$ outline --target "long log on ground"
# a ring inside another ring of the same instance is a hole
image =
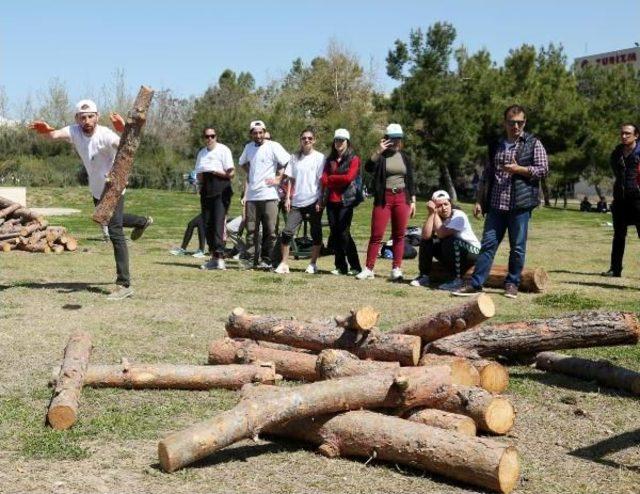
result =
[[[301,419],[269,427],[268,433],[303,440],[319,445],[318,451],[327,457],[354,456],[370,458],[408,465],[466,483],[504,493],[512,492],[518,482],[520,471],[519,459],[515,448],[492,439],[473,437],[369,411],[350,411],[343,414]]]
[[[12,213],[21,208],[21,205],[18,203],[13,203],[8,206],[1,209],[0,210],[0,218],[5,218],[10,217]]]
[[[526,292],[539,293],[547,290],[549,283],[549,277],[545,269],[541,267],[535,268],[524,268],[522,274],[519,289],[522,292]],[[493,265],[484,286],[490,288],[504,288],[504,281],[508,271],[508,267],[504,265]],[[445,281],[451,278],[452,276],[441,263],[434,262],[430,274],[430,278],[434,281]],[[469,279],[473,273],[473,266],[464,275],[464,279]]]
[[[475,367],[479,374],[480,380],[480,387],[492,393],[498,394],[503,392],[507,389],[509,382],[509,374],[507,368],[499,363],[491,360],[482,359],[480,360],[469,360],[471,364]]]
[[[431,396],[424,406],[471,417],[479,429],[494,434],[504,434],[511,430],[515,421],[515,410],[509,400],[504,397],[496,396],[481,388],[455,385],[443,386]]]
[[[403,417],[408,420],[430,426],[453,431],[469,436],[475,436],[477,432],[477,427],[475,421],[470,417],[463,415],[430,408],[421,408],[412,410]]]
[[[24,222],[37,221],[39,222],[44,220],[42,216],[27,208],[20,205],[20,207],[14,210],[10,215],[14,218],[21,218]],[[0,208],[6,208],[13,205],[17,203],[7,198],[0,196]]]
[[[388,369],[398,368],[400,366],[399,362],[390,362],[367,360],[362,360],[353,354],[345,350],[327,349],[321,352],[317,357],[316,362],[316,372],[320,379],[334,379],[344,377],[373,373]]]
[[[134,156],[140,143],[142,128],[146,121],[148,112],[154,92],[151,88],[142,86],[127,117],[124,130],[121,136],[119,146],[114,159],[113,167],[109,173],[99,202],[95,209],[92,219],[102,225],[108,225],[126,185],[133,166]]]
[[[608,387],[624,390],[636,395],[640,395],[640,373],[615,365],[609,361],[605,360],[594,361],[582,358],[569,356],[551,352],[541,352],[536,357],[536,367],[543,370],[557,372],[586,380],[593,381]]]
[[[277,373],[288,379],[312,382],[318,380],[316,369],[317,356],[314,354],[276,349],[262,346],[252,340],[246,339],[240,340],[228,338],[212,341],[209,346],[209,352],[208,363],[216,365],[225,364],[250,363],[256,361],[273,362]]]
[[[76,331],[70,337],[65,349],[59,375],[47,413],[47,422],[53,429],[62,430],[70,428],[76,421],[80,395],[92,348],[91,338],[89,334],[83,331]]]
[[[21,230],[15,230],[15,231],[4,233],[0,233],[0,240],[8,240],[20,237],[21,236],[20,231]]]
[[[217,388],[237,390],[245,384],[254,382],[272,384],[280,379],[272,363],[256,363],[249,365],[239,365],[235,364],[214,366],[157,364],[131,364],[126,362],[119,365],[89,365],[82,385],[97,388],[157,389],[207,390]]]
[[[424,344],[443,337],[462,332],[487,320],[495,315],[495,306],[490,296],[486,294],[480,294],[479,296],[454,307],[435,314],[421,317],[408,321],[393,328],[389,333],[407,334],[420,336]]]
[[[477,329],[446,337],[428,344],[425,348],[425,352],[463,356],[470,358],[496,357],[500,355],[509,357],[524,354],[538,353],[543,351],[563,349],[636,344],[640,335],[640,326],[637,318],[633,313],[594,311],[588,311],[566,315],[564,317],[482,326]]]
[[[481,382],[479,372],[473,364],[471,360],[463,357],[444,355],[428,354],[424,354],[419,361],[419,365],[424,366],[434,366],[445,365],[451,368],[452,378],[459,384],[467,386],[480,386]]]
[[[182,431],[174,433],[161,440],[158,446],[158,453],[161,466],[166,472],[172,472],[217,451],[242,439],[255,437],[266,427],[298,418],[363,408],[402,408],[422,406],[441,386],[452,383],[449,367],[425,367],[402,368],[377,373],[305,384],[257,399],[245,399],[233,408]]]
[[[382,333],[376,330],[366,333],[340,327],[336,323],[304,322],[279,317],[250,315],[241,308],[236,308],[232,312],[226,325],[228,336],[276,342],[316,351],[331,348],[347,350],[364,359],[387,361],[397,361],[406,366],[416,365],[420,357],[421,341],[419,337],[407,335]]]

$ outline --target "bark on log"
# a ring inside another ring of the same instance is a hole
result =
[[[66,241],[64,245],[65,245],[65,249],[68,251],[76,251],[77,249],[77,241],[74,237],[68,236]]]
[[[479,374],[480,380],[480,387],[492,393],[499,394],[503,392],[507,389],[509,382],[509,374],[507,368],[499,363],[494,361],[482,359],[483,360],[469,360],[471,364],[475,367]]]
[[[346,350],[326,349],[319,354],[316,360],[316,372],[320,379],[334,379],[344,377],[373,373],[388,369],[398,368],[400,366],[399,362],[388,362],[368,360],[362,360]]]
[[[359,331],[369,331],[374,328],[377,323],[380,314],[373,308],[369,306],[364,307],[356,310],[351,310],[350,314],[346,316],[336,316],[335,320],[338,325],[342,327]]]
[[[319,452],[327,457],[357,456],[382,460],[418,468],[466,483],[504,493],[510,493],[517,484],[520,472],[519,459],[515,448],[489,438],[477,438],[369,411],[352,411],[343,414],[301,419],[269,427],[268,432],[276,435],[303,440],[320,445]]]
[[[389,333],[415,335],[421,337],[424,344],[449,335],[459,333],[479,324],[495,315],[495,306],[490,296],[486,294],[481,295],[462,304],[435,314],[421,317],[411,320],[393,328]]]
[[[624,390],[636,395],[640,395],[640,373],[615,365],[609,361],[605,360],[594,361],[586,359],[564,355],[552,352],[541,352],[536,357],[536,367],[543,370],[557,372],[565,374],[582,379],[593,381],[608,387]]]
[[[228,338],[210,342],[208,363],[215,365],[241,363],[245,364],[256,361],[273,362],[277,373],[288,379],[312,382],[318,380],[316,369],[317,356],[313,354],[282,350],[262,346],[251,340],[247,339],[241,340],[236,340]]]
[[[10,219],[6,219],[0,227],[0,233],[11,233],[11,232],[19,230],[19,225],[21,225],[21,219],[17,218],[12,218]]]
[[[42,220],[29,223],[20,229],[20,235],[24,237],[30,236],[34,232],[45,229],[48,225],[48,222],[43,219]]]
[[[424,354],[419,361],[419,365],[424,366],[434,366],[445,365],[451,368],[452,378],[459,384],[467,386],[480,386],[480,378],[479,373],[471,361],[468,358],[446,355]]]
[[[324,349],[331,348],[348,350],[363,359],[368,359],[386,361],[397,361],[406,366],[416,365],[420,356],[421,341],[419,337],[408,335],[382,333],[378,331],[373,331],[365,333],[343,328],[334,323],[304,322],[290,319],[268,316],[249,315],[241,308],[235,308],[229,318],[226,328],[228,336],[270,341],[300,347],[319,352]]]
[[[515,417],[515,410],[507,398],[495,396],[481,388],[455,385],[450,386],[443,386],[435,393],[431,397],[424,406],[454,413],[466,415],[472,418],[480,430],[495,434],[504,434],[513,428]]]
[[[13,203],[8,206],[1,209],[0,210],[0,218],[5,218],[10,217],[12,213],[19,209],[20,209],[21,205],[18,203]]]
[[[20,237],[20,230],[4,233],[0,233],[0,240],[8,240]]]
[[[549,283],[549,276],[543,267],[536,268],[524,268],[522,274],[519,290],[523,292],[539,293],[547,290]],[[508,272],[508,267],[503,265],[496,265],[494,264],[486,281],[484,286],[490,288],[504,288],[504,280]],[[435,281],[444,281],[451,278],[451,274],[438,262],[434,262],[429,276]],[[464,278],[467,279],[471,277],[474,268],[472,267],[465,273]]]
[[[50,246],[52,252],[58,254],[64,252],[65,248],[64,245],[56,244]]]
[[[560,349],[637,344],[640,333],[640,328],[637,317],[633,313],[588,311],[566,315],[565,317],[483,326],[477,329],[446,337],[428,344],[425,348],[425,352],[463,356],[471,358],[495,357],[501,355],[506,357]]]
[[[14,218],[21,218],[24,222],[37,221],[42,221],[43,217],[29,209],[21,206],[12,212],[11,216]],[[0,196],[0,208],[6,208],[15,204],[18,204],[7,198]]]
[[[0,242],[0,249],[4,252],[8,252],[15,249],[17,246],[17,238],[13,238],[15,239],[10,239]]]
[[[42,239],[33,243],[28,241],[23,243],[21,242],[17,243],[17,248],[24,251],[28,252],[37,253],[50,253],[51,249],[47,243],[46,239]]]
[[[97,388],[159,389],[207,390],[217,388],[236,390],[241,388],[245,384],[255,382],[270,384],[275,383],[279,378],[272,363],[255,363],[251,365],[228,365],[210,366],[188,365],[154,364],[130,364],[126,362],[120,365],[89,365],[82,385]]]
[[[91,338],[89,334],[83,331],[76,331],[70,337],[65,350],[60,372],[47,413],[47,422],[53,429],[62,430],[70,428],[76,421],[80,395],[92,348]]]
[[[108,175],[102,195],[92,217],[94,221],[103,225],[108,225],[120,198],[127,184],[128,178],[133,166],[134,155],[140,143],[142,128],[145,124],[154,91],[148,87],[142,86],[127,117],[125,127],[120,140],[120,144],[116,153],[113,166]]]
[[[242,439],[256,436],[265,427],[297,418],[362,408],[403,408],[423,405],[441,386],[452,383],[449,367],[428,367],[398,368],[391,371],[306,384],[259,399],[244,399],[232,409],[221,413],[186,430],[174,433],[161,440],[158,446],[159,461],[164,471],[172,472]]]
[[[476,422],[470,417],[463,415],[430,408],[424,408],[422,409],[415,409],[411,411],[403,417],[407,420],[442,429],[455,431],[466,436],[475,436],[477,432]]]

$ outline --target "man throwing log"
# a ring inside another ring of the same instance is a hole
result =
[[[66,141],[71,143],[82,160],[88,175],[89,186],[95,206],[99,203],[105,184],[105,179],[111,170],[121,138],[110,129],[98,124],[99,114],[96,104],[90,100],[82,100],[75,105],[75,124],[56,130],[44,121],[34,121],[28,127],[48,139]],[[121,300],[133,296],[129,270],[129,256],[123,226],[132,227],[131,239],[136,240],[141,237],[145,229],[153,223],[153,218],[124,213],[124,192],[108,225],[109,236],[113,246],[117,272],[116,287],[107,298],[111,300]],[[124,121],[120,115],[112,112],[110,119],[115,129],[119,132],[124,131]]]

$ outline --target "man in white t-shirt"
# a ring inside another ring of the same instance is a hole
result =
[[[106,177],[111,170],[120,141],[120,137],[110,129],[98,124],[99,116],[97,106],[92,100],[82,100],[75,105],[75,124],[56,130],[44,121],[35,121],[28,126],[47,139],[68,141],[73,144],[87,171],[90,191],[95,205],[99,203],[104,187]],[[129,256],[122,226],[129,226],[134,228],[131,235],[132,240],[137,240],[153,221],[152,217],[144,217],[124,213],[124,193],[122,194],[108,226],[109,237],[113,245],[117,273],[116,288],[108,297],[109,300],[119,300],[133,296],[129,271]],[[118,132],[124,131],[124,121],[120,115],[112,113],[109,118]]]
[[[254,268],[268,269],[272,267],[272,253],[276,238],[275,229],[278,213],[278,185],[282,177],[282,173],[289,160],[290,156],[280,144],[272,140],[265,140],[266,128],[264,122],[257,120],[250,123],[250,134],[252,142],[247,143],[237,163],[248,173],[245,194],[246,220],[247,260],[252,262]],[[259,253],[259,228],[262,224],[262,237],[261,248]]]

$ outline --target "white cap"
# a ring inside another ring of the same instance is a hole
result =
[[[334,135],[334,139],[343,139],[350,140],[350,134],[348,130],[343,128],[340,128],[335,131]]]
[[[438,190],[433,193],[431,200],[434,201],[443,199],[446,200],[450,200],[450,196],[449,195],[445,190]]]
[[[93,101],[88,99],[84,99],[80,101],[75,105],[75,114],[88,113],[98,113],[97,104]]]
[[[385,135],[389,137],[390,138],[403,138],[404,136],[403,131],[400,125],[395,123],[392,123],[387,126],[385,133]]]
[[[252,131],[254,128],[258,127],[263,129],[266,130],[266,126],[263,121],[259,120],[255,120],[250,123],[250,129],[248,130]]]

